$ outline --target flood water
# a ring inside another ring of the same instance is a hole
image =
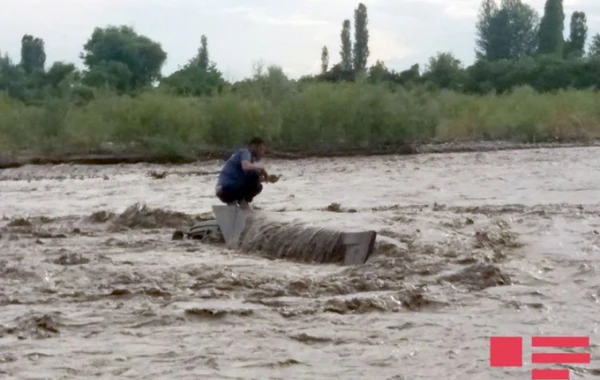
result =
[[[233,252],[217,244],[170,240],[175,230],[207,217],[216,201],[212,193],[221,161],[182,166],[134,165],[110,166],[31,166],[0,171],[0,289],[0,379],[434,379],[529,379],[531,368],[531,335],[579,335],[591,337],[591,365],[569,365],[572,379],[598,377],[600,289],[600,150],[592,148],[285,161],[267,162],[268,172],[283,175],[277,184],[267,184],[255,203],[262,211],[313,225],[347,229],[372,229],[378,232],[377,250],[363,266],[313,265],[267,259],[258,253]],[[489,337],[496,335],[524,336],[524,368],[489,368]],[[325,210],[333,202],[342,206],[338,213]],[[151,171],[167,173],[163,179],[148,175]]]

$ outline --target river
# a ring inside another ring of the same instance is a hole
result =
[[[378,379],[529,379],[532,374],[530,336],[547,335],[590,336],[592,365],[570,365],[572,379],[600,376],[593,361],[598,359],[600,280],[600,152],[596,147],[492,152],[325,159],[266,162],[268,172],[283,175],[278,183],[268,184],[254,203],[259,209],[313,225],[377,230],[379,239],[373,257],[363,266],[311,265],[268,259],[252,252],[235,252],[218,245],[171,238],[174,230],[210,216],[217,171],[222,163],[215,161],[181,166],[137,165],[91,166],[78,165],[30,166],[0,171],[0,375],[4,379]],[[524,336],[524,368],[489,368],[490,336]],[[162,179],[148,173],[166,172]]]

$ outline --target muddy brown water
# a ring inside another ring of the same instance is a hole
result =
[[[310,265],[269,259],[257,253],[234,252],[215,244],[170,240],[174,230],[209,216],[219,161],[183,166],[133,165],[111,166],[30,166],[0,171],[0,341],[0,378],[7,379],[426,379],[530,379],[531,335],[590,335],[592,365],[570,365],[572,379],[598,377],[598,315],[600,295],[600,149],[590,148],[364,158],[324,159],[268,162],[270,172],[284,175],[277,184],[267,185],[255,205],[293,223],[300,221],[317,226],[375,229],[379,234],[375,255],[363,266]],[[495,335],[524,335],[524,369],[489,369],[489,337]]]

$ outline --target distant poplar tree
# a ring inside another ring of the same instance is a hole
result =
[[[341,53],[340,51],[341,59],[341,67],[342,71],[352,71],[353,65],[353,56],[351,38],[351,25],[349,20],[344,20],[341,35]]]
[[[564,29],[564,21],[565,17],[563,7],[563,0],[547,0],[545,5],[544,14],[541,21],[539,31],[539,41],[538,50],[540,54],[562,54],[564,47],[564,39],[563,35]]]
[[[354,17],[355,37],[354,48],[353,52],[354,56],[354,68],[355,72],[364,72],[366,69],[368,58],[370,54],[368,44],[369,40],[367,8],[364,4],[360,3],[355,11]]]

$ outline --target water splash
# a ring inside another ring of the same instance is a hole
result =
[[[284,259],[302,262],[336,263],[344,261],[344,247],[342,243],[343,232],[329,229],[316,227],[296,222],[288,222],[276,221],[259,214],[255,214],[248,218],[240,240],[240,248],[248,252],[259,251],[272,258]]]

